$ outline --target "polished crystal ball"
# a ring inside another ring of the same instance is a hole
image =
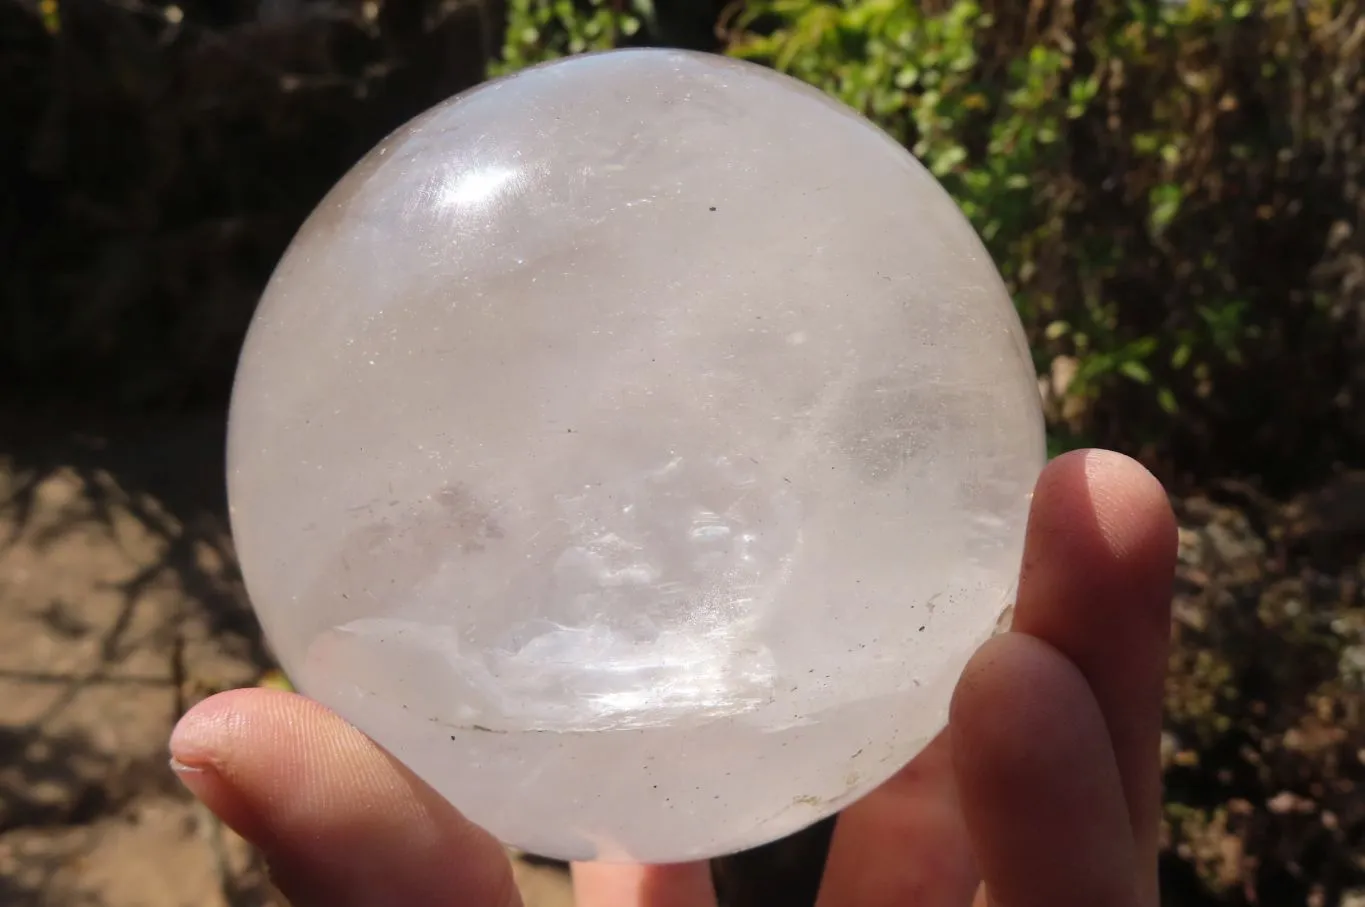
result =
[[[717,855],[773,840],[836,812],[898,771],[943,727],[953,687],[973,650],[996,631],[1013,600],[1029,494],[1046,456],[1035,372],[1011,299],[976,234],[937,181],[901,146],[853,111],[791,78],[718,56],[645,49],[570,58],[490,83],[443,103],[387,137],[334,188],[304,225],[267,286],[241,357],[230,417],[229,476],[232,523],[248,590],[272,647],[298,687],[369,734],[462,811],[510,845],[555,858],[668,863]]]

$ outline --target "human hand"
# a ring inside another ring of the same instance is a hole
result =
[[[970,661],[957,688],[947,730],[903,771],[838,817],[820,895],[820,907],[980,907],[1155,907],[1160,795],[1159,740],[1176,542],[1174,520],[1161,487],[1142,467],[1116,454],[1090,450],[1059,457],[1044,470],[1034,497],[1012,631],[987,642]],[[296,906],[509,907],[520,904],[504,849],[377,746],[327,710],[295,694],[259,689],[226,692],[198,704],[181,719],[170,740],[174,766],[184,782],[212,811],[264,852],[277,885]],[[660,867],[574,865],[575,899],[581,907],[715,907],[709,870],[703,863]]]

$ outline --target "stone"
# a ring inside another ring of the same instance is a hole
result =
[[[232,525],[249,593],[269,640],[295,685],[372,736],[467,815],[515,848],[561,859],[654,862],[700,859],[761,844],[818,821],[861,797],[904,765],[941,729],[960,669],[1012,603],[1027,507],[1046,450],[1035,372],[1012,301],[980,240],[947,193],[909,153],[862,117],[812,88],[748,63],[677,50],[630,50],[569,58],[490,83],[443,103],[386,138],[333,189],[298,233],[265,291],[243,350],[231,408],[228,459]]]

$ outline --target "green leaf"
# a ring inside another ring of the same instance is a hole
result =
[[[966,159],[967,153],[966,149],[960,145],[951,145],[933,156],[931,171],[938,177],[943,177],[949,173]]]
[[[1149,195],[1150,214],[1149,219],[1149,226],[1154,235],[1161,235],[1177,216],[1183,201],[1183,193],[1180,186],[1173,183],[1164,183],[1153,188]]]
[[[1152,379],[1151,374],[1147,367],[1140,362],[1133,360],[1129,360],[1121,363],[1118,368],[1119,372],[1126,377],[1141,384],[1149,384]]]

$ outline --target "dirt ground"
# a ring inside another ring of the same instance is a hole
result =
[[[166,739],[177,716],[193,702],[217,690],[256,683],[268,665],[233,567],[224,518],[221,418],[210,416],[83,435],[32,424],[18,445],[11,434],[0,462],[0,903],[10,907],[259,907],[284,903],[268,887],[260,863],[247,847],[188,797],[167,767]],[[561,907],[572,903],[563,872],[553,867],[517,865],[530,907]]]
[[[179,713],[214,691],[257,683],[271,665],[236,574],[226,527],[222,456],[225,424],[220,413],[111,426],[69,416],[0,413],[0,905],[7,907],[271,907],[280,904],[252,851],[192,802],[167,768],[166,740]],[[1362,470],[1288,502],[1270,501],[1236,484],[1176,502],[1182,525],[1164,760],[1167,786],[1163,900],[1172,907],[1365,905],[1365,475]],[[726,904],[808,904],[814,899],[828,823],[783,842],[716,863],[716,877]],[[565,907],[573,902],[561,867],[516,863],[528,907]]]

